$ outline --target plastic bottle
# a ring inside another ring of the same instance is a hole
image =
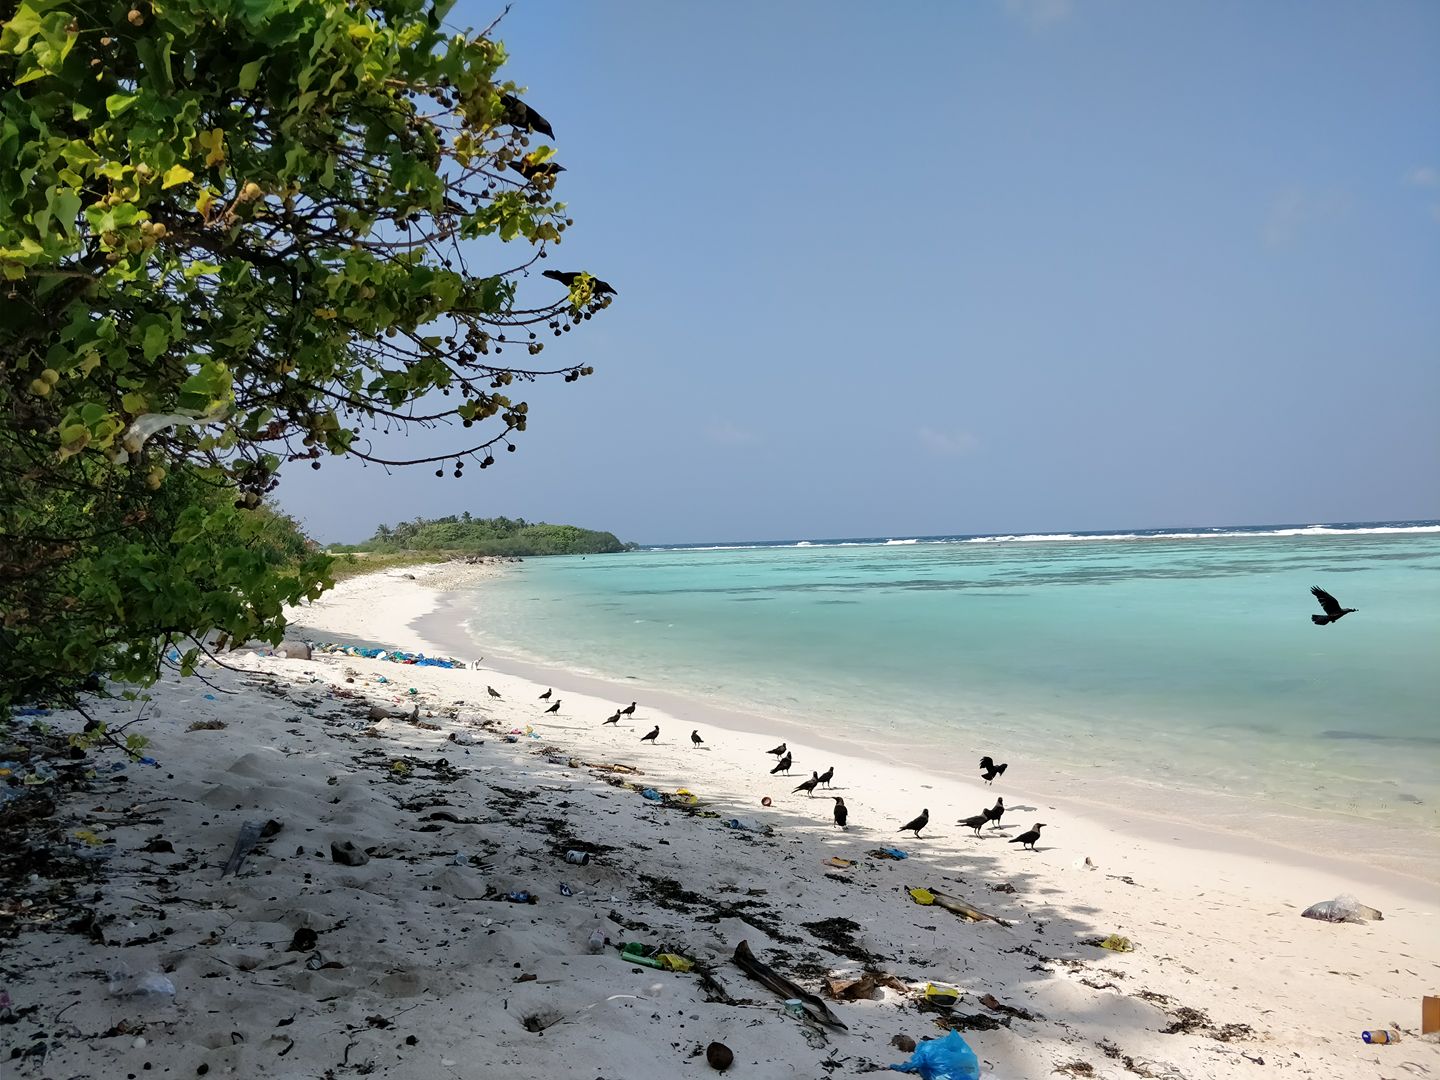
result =
[[[597,927],[590,935],[588,941],[588,949],[591,954],[598,954],[604,951],[606,943],[606,936],[602,928]]]
[[[1388,1044],[1398,1041],[1397,1037],[1391,1031],[1384,1029],[1362,1031],[1361,1037],[1364,1042],[1368,1044]]]

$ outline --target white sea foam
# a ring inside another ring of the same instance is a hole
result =
[[[1269,529],[1216,529],[1079,534],[1072,532],[912,538],[858,539],[815,542],[801,541],[790,544],[764,543],[681,546],[682,550],[706,551],[753,550],[784,547],[801,548],[820,548],[866,546],[893,546],[957,544],[1036,543],[1075,543],[1095,541],[1204,540],[1208,539],[1399,534],[1440,534],[1440,524],[1390,525],[1314,525]],[[672,550],[668,548],[651,548],[645,550]]]

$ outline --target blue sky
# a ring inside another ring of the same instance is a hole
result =
[[[578,222],[546,265],[592,270],[620,291],[611,309],[546,351],[557,362],[595,365],[594,377],[525,387],[532,420],[517,452],[459,481],[419,468],[392,475],[335,462],[285,472],[279,500],[324,540],[361,540],[378,523],[464,511],[586,524],[641,542],[1327,521],[1440,515],[1440,5],[1421,2],[1140,3],[1045,0],[908,4],[518,0],[498,31],[513,56],[508,71],[555,128],[563,197]],[[498,9],[462,0],[449,22],[483,27]],[[419,447],[456,446],[453,432],[416,438]]]

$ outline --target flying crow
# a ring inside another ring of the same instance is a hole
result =
[[[1339,602],[1330,594],[1317,586],[1313,586],[1311,592],[1318,601],[1325,614],[1311,616],[1313,624],[1322,626],[1337,621],[1345,615],[1359,610],[1352,608],[1342,608]]]

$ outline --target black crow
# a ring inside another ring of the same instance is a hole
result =
[[[561,705],[561,699],[557,699],[543,712],[546,714],[558,713]]]
[[[579,273],[553,270],[542,271],[542,276],[556,281],[564,285],[567,289],[572,287]],[[592,295],[599,296],[607,294],[618,295],[615,290],[609,283],[597,278],[592,278]]]
[[[632,701],[629,706],[619,710],[620,715],[628,717],[632,717],[636,710],[636,702]]]
[[[1312,622],[1317,625],[1325,625],[1337,621],[1345,615],[1359,610],[1352,608],[1342,608],[1338,601],[1331,595],[1319,587],[1315,586],[1310,590],[1318,601],[1325,613],[1324,615],[1311,615]]]
[[[1037,823],[1029,830],[1009,840],[1009,843],[1021,842],[1023,847],[1028,847],[1034,851],[1034,846],[1040,837],[1040,829],[1044,827],[1045,823]]]
[[[550,124],[530,106],[514,95],[506,93],[499,96],[503,110],[502,117],[503,122],[515,128],[537,132],[551,139],[556,137]]]
[[[612,716],[603,721],[602,726],[613,724],[618,724],[621,717],[621,713],[618,709]]]
[[[819,782],[818,774],[812,771],[812,778],[802,783],[792,790],[792,793],[797,793],[801,791],[805,791],[809,797],[813,797],[813,790]]]
[[[900,832],[909,831],[913,831],[918,839],[921,830],[928,824],[929,818],[929,813],[928,808],[923,810],[921,815],[910,822],[901,827]]]
[[[793,759],[792,755],[787,752],[777,763],[775,767],[770,771],[772,775],[783,772],[788,775]]]
[[[988,809],[979,814],[963,819],[958,823],[973,829],[976,835],[979,835],[981,827],[990,820],[990,814]]]
[[[525,177],[526,181],[534,182],[539,178],[545,178],[552,181],[559,172],[566,171],[564,167],[551,161],[541,162],[533,162],[528,156],[510,162],[508,167]]]
[[[991,757],[985,756],[980,761],[980,768],[982,772],[982,777],[988,785],[999,775],[1003,774],[1006,770],[1008,766],[1004,763],[996,765]]]
[[[832,765],[824,774],[820,774],[818,778],[818,782],[829,788],[834,774],[834,768]]]
[[[658,723],[653,729],[641,738],[641,741],[648,741],[657,742],[660,731]]]
[[[778,757],[784,756],[787,752],[787,744],[783,742],[778,746],[767,752]]]
[[[548,687],[547,690],[537,697],[541,700],[548,700],[552,697],[553,689]]]
[[[994,823],[994,828],[1000,828],[1000,821],[1005,811],[1003,802],[1003,798],[997,798],[996,805],[986,812]]]
[[[698,731],[692,730],[691,738],[692,744],[695,748],[697,748],[704,744],[704,740],[698,735]]]
[[[487,689],[488,695],[492,698],[499,699],[503,696],[497,690],[487,685]]]

